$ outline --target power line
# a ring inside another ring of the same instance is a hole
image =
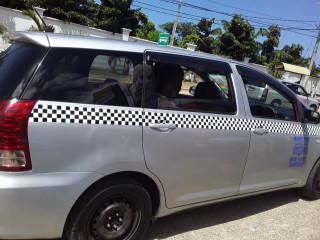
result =
[[[292,27],[288,26],[278,25],[280,27],[284,30],[293,30],[310,31],[317,31],[317,29],[312,29],[302,28]],[[257,20],[253,20],[245,19],[246,20],[260,24],[262,24],[256,27],[269,27],[270,25],[274,25],[274,23],[258,21]],[[156,8],[157,9],[161,9],[167,11],[176,13],[174,12],[177,12],[170,9],[160,7],[150,4],[145,3],[138,1],[134,1],[141,4]],[[202,16],[196,15],[184,13],[181,13],[181,15],[185,15],[189,17],[195,17],[195,19],[192,18],[192,20],[199,20],[204,17]],[[142,6],[138,6],[149,10],[151,9]],[[214,19],[217,21],[220,21],[221,23],[221,20]],[[164,14],[166,14],[165,12]],[[172,15],[171,13],[170,15]]]
[[[311,39],[311,41],[305,53],[304,58],[306,58],[306,54],[307,55],[312,44],[314,39]]]
[[[311,37],[316,38],[315,36],[304,33],[298,32],[299,31],[314,31],[317,29],[309,29],[293,27],[288,26],[278,25],[281,30],[286,31],[292,32],[298,34]],[[190,14],[189,14],[181,12],[180,17],[186,19],[192,20],[194,21],[198,21],[202,18],[205,18],[202,16]],[[277,25],[272,23],[265,22],[254,20],[249,20],[249,21],[257,23],[258,25],[250,24],[254,27],[263,28],[269,27],[271,25]],[[174,14],[153,9],[143,6],[135,4],[133,4],[133,6],[146,9],[150,11],[172,16],[177,16]],[[177,12],[170,9],[159,7],[151,4],[143,3],[139,1],[134,1],[141,4],[149,6],[154,8],[159,9],[166,11],[173,12]],[[219,22],[223,21],[215,19],[215,24],[219,25],[223,25]],[[175,4],[172,0],[159,0],[162,1],[167,2]],[[244,19],[246,20],[248,21],[248,19]]]
[[[176,13],[176,11],[170,9],[164,8],[150,4],[145,3],[135,0],[136,3],[142,4],[150,7],[154,7],[154,8],[163,10]],[[198,20],[198,21],[202,18],[203,18],[202,16],[190,14],[181,12],[181,15],[184,15],[190,17],[194,17],[194,20]],[[141,8],[145,8],[143,7],[141,6]]]
[[[281,18],[274,16],[258,12],[254,11],[250,11],[250,10],[237,7],[236,7],[221,3],[211,0],[206,0],[206,1],[220,5],[235,9],[243,11],[257,14],[265,16],[271,17],[274,19],[268,18],[265,19],[274,20],[278,20],[292,22],[299,22],[312,23],[316,23],[316,21],[306,20],[301,20],[291,19]],[[310,25],[309,23],[308,25]]]
[[[234,14],[218,11],[214,10],[196,5],[187,3],[183,3],[182,5],[186,7],[203,11],[215,13],[230,17],[233,17],[238,14]],[[250,20],[253,21],[258,21],[256,22],[261,24],[268,25],[277,25],[283,28],[287,28],[295,30],[312,31],[314,31],[318,29],[313,29],[299,28],[278,24],[267,22],[263,22],[255,20]],[[161,0],[159,1],[165,2],[176,5],[178,3],[174,0]],[[244,18],[244,19],[249,18],[256,18],[260,19],[262,18],[249,16],[243,15],[240,16]],[[279,18],[278,20],[282,20],[284,19]],[[295,21],[300,21],[298,20],[292,20]]]
[[[132,6],[139,8],[146,9],[150,11],[151,11],[167,15],[171,16],[175,16],[177,15],[173,14],[157,10],[148,8],[143,6],[140,6],[136,4],[132,4]],[[198,21],[201,19],[199,19],[188,17],[179,16],[182,18],[192,20]],[[162,9],[161,7],[160,9]]]

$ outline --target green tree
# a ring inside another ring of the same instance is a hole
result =
[[[146,24],[148,20],[147,16],[140,11],[140,9],[131,9],[131,7],[133,0],[102,0],[97,18],[98,20],[97,26],[102,29],[109,31],[116,32],[121,32],[121,28],[129,28],[135,33],[137,29],[141,28],[141,25]]]
[[[0,35],[3,35],[7,30],[7,29],[4,25],[0,23]]]
[[[180,22],[182,23],[178,23],[176,30],[175,42],[177,43],[177,44],[181,42],[184,38],[197,33],[197,29],[196,25],[190,22]],[[160,29],[165,32],[171,34],[173,29],[174,22],[169,22],[159,25]]]
[[[181,35],[182,39],[179,43],[179,46],[185,48],[189,42],[190,43],[197,45],[196,50],[208,53],[218,53],[220,44],[219,40],[214,37],[216,35],[220,35],[223,31],[219,28],[212,29],[215,22],[215,18],[210,20],[203,18],[195,25],[191,23],[181,24]]]
[[[44,15],[55,18],[67,22],[71,22],[87,26],[95,27],[94,14],[98,12],[98,6],[100,6],[93,1],[95,0],[54,0],[56,1],[48,0],[37,0],[39,6],[45,8],[46,10],[44,13]]]
[[[308,63],[308,59],[306,59],[302,57],[302,53],[304,49],[302,45],[298,44],[292,44],[291,46],[287,45],[284,46],[282,50],[278,53],[278,57],[279,61],[301,66],[306,67]]]
[[[29,30],[34,31],[45,31],[45,27],[41,24],[34,11],[30,9],[26,10],[24,10],[23,9],[22,14],[28,16],[36,23],[36,27],[32,25]]]
[[[261,60],[259,52],[262,48],[261,43],[254,40],[261,34],[261,30],[255,33],[255,27],[251,26],[249,22],[244,20],[240,15],[235,15],[229,24],[227,21],[223,21],[224,28],[225,32],[221,35],[219,39],[221,43],[220,53],[224,55],[229,56],[234,59],[241,61],[246,57],[251,58],[251,62],[260,62]]]
[[[188,36],[196,33],[197,31],[197,26],[194,24],[190,22],[182,22],[178,24],[178,29],[177,31],[178,37],[180,41],[184,38]]]
[[[207,18],[202,18],[198,23],[196,26],[197,28],[197,34],[199,37],[195,44],[197,45],[197,50],[208,53],[216,53],[220,52],[220,42],[219,40],[214,38],[215,35],[221,35],[222,31],[219,27],[214,29],[212,28],[214,23],[215,23],[215,19],[214,18],[210,20],[206,19]]]
[[[170,34],[172,33],[174,22],[169,22],[159,25],[159,28],[163,31]],[[177,29],[176,32],[179,28],[179,25],[178,23]]]
[[[28,16],[36,23],[36,27],[32,25],[29,29],[29,31],[37,31],[44,32],[42,31],[50,32],[54,32],[54,27],[50,25],[48,26],[43,25],[40,21],[38,17],[36,15],[35,11],[31,9],[27,9],[22,11],[22,14]]]
[[[136,37],[140,38],[145,39],[156,42],[158,41],[158,36],[159,38],[160,31],[156,30],[155,27],[154,23],[150,21],[146,22],[148,23],[142,25],[141,27],[136,30],[135,35]]]
[[[0,6],[6,7],[9,8],[16,9],[20,10],[28,8],[26,6],[26,4],[24,0],[0,0]]]
[[[281,29],[277,26],[274,25],[270,26],[269,26],[268,30],[264,29],[262,31],[262,36],[266,36],[268,38],[263,42],[262,47],[262,51],[261,55],[264,56],[265,56],[267,65],[268,64],[271,63],[275,56],[275,51],[274,53],[275,48],[279,46],[281,33]]]

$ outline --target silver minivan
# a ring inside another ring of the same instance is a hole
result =
[[[180,211],[195,207],[282,189],[296,188],[305,196],[314,200],[320,198],[320,136],[319,113],[306,108],[288,88],[269,75],[241,63],[211,55],[173,48],[88,37],[43,33],[20,32],[11,35],[11,46],[0,54],[0,239],[43,239],[62,238],[74,240],[127,239],[141,239],[152,220]],[[271,86],[274,92],[286,100],[286,106],[275,105],[251,96],[252,88],[264,85]],[[195,77],[192,82],[188,77],[191,72]],[[251,79],[249,89],[245,79]],[[188,91],[192,86],[193,94]]]

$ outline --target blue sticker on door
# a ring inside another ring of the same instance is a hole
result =
[[[292,152],[292,156],[291,157],[290,156],[289,167],[301,167],[305,165],[305,162],[308,148],[309,142],[309,137],[295,136],[294,139],[294,147]]]

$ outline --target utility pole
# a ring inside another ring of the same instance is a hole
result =
[[[182,0],[180,0],[178,7],[177,13],[176,16],[176,20],[175,20],[171,36],[170,41],[170,46],[173,46],[174,38],[178,23],[180,12],[181,7],[182,3]]]
[[[318,25],[317,30],[318,28],[319,33],[318,31],[318,36],[314,47],[310,63],[309,68],[310,73],[313,67],[314,62],[316,57],[317,52],[320,41],[320,25]]]

